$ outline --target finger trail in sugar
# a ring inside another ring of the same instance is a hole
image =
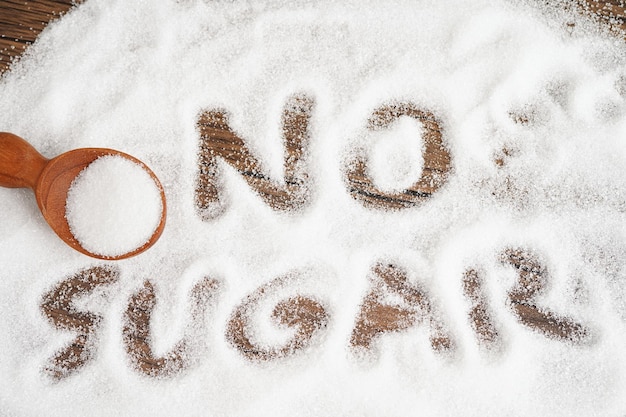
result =
[[[66,217],[72,233],[84,249],[98,255],[117,256],[131,252],[146,243],[154,233],[160,221],[163,208],[159,188],[148,172],[140,165],[119,155],[106,155],[98,158],[79,173],[72,183],[68,193],[66,204]]]

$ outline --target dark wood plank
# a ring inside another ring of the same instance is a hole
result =
[[[0,5],[0,74],[8,69],[12,60],[20,56],[46,26],[51,21],[65,13],[78,2],[71,0],[39,0],[35,1],[1,0]]]

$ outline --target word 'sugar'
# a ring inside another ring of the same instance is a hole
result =
[[[299,273],[295,271],[265,283],[242,300],[233,310],[227,323],[223,340],[245,358],[253,362],[277,360],[304,351],[324,333],[332,319],[329,307],[322,299],[297,293]],[[435,353],[444,354],[453,353],[458,345],[428,291],[408,279],[408,271],[398,265],[378,261],[370,271],[370,288],[364,296],[347,342],[352,351],[370,351],[384,334],[401,332],[416,326],[425,326],[429,331],[430,344]],[[190,292],[189,322],[180,340],[165,354],[156,358],[151,347],[154,341],[150,323],[156,302],[155,287],[148,281],[128,298],[128,306],[123,316],[122,339],[130,367],[143,374],[152,377],[166,377],[179,374],[202,358],[202,344],[191,342],[203,339],[204,319],[210,314],[209,307],[215,306],[222,286],[215,278],[202,277]],[[96,314],[79,310],[74,303],[80,297],[117,282],[119,271],[113,267],[98,266],[81,271],[61,282],[43,297],[41,308],[45,316],[56,328],[76,332],[76,338],[50,358],[43,370],[55,380],[62,380],[83,367],[96,357],[99,328],[103,318]],[[545,290],[548,276],[546,269],[535,254],[525,249],[505,249],[499,261],[516,269],[518,280],[508,293],[508,307],[520,324],[553,340],[576,344],[587,343],[592,340],[590,330],[583,324],[538,305],[535,298]],[[477,344],[487,350],[500,349],[503,345],[500,323],[491,310],[483,288],[483,275],[478,268],[471,267],[464,272],[462,289],[469,305],[465,323],[475,332]],[[290,329],[289,335],[280,345],[272,345],[259,340],[254,328],[255,318],[263,309],[259,306],[268,300],[274,300],[270,319],[275,326]],[[278,301],[274,296],[286,289],[296,293]]]

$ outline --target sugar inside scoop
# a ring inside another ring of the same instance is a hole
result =
[[[66,204],[66,218],[72,233],[83,248],[97,255],[114,257],[133,251],[148,242],[159,225],[163,210],[159,185],[141,165],[119,155],[107,155],[98,158],[79,173],[69,189]]]

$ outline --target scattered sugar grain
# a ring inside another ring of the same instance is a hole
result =
[[[146,243],[154,233],[160,221],[163,208],[159,187],[147,171],[140,165],[120,155],[106,155],[98,158],[77,175],[69,190],[66,205],[66,217],[72,233],[82,247],[94,254],[106,256],[116,256],[131,252]]]

